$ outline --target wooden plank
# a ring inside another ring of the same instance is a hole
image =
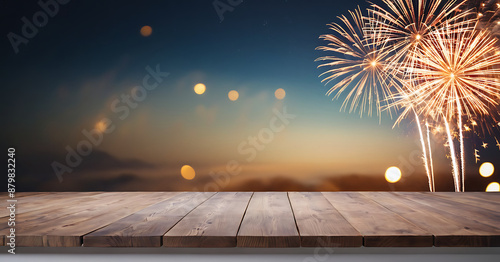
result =
[[[196,208],[165,234],[163,238],[163,246],[170,247],[236,247],[236,236],[245,211],[252,195],[252,192],[220,192]]]
[[[464,194],[472,196],[480,197],[483,199],[487,199],[496,202],[500,202],[500,192],[464,192]]]
[[[377,202],[392,211],[418,226],[430,232],[434,235],[434,245],[438,247],[489,247],[496,246],[500,243],[499,232],[495,232],[494,228],[485,226],[473,220],[465,219],[461,217],[443,215],[440,209],[418,203],[406,198],[400,197],[388,192],[363,192],[362,194]]]
[[[28,196],[43,195],[51,194],[48,192],[15,192],[15,196],[13,199],[18,199],[23,198]],[[9,196],[9,193],[5,192],[0,192],[0,201],[3,201],[7,199],[11,199]]]
[[[500,211],[500,201],[493,201],[486,199],[482,196],[478,195],[464,194],[459,194],[448,192],[433,192],[429,194],[433,195],[431,196],[443,197],[453,201],[461,203],[467,205],[477,206],[486,209],[496,212]]]
[[[16,213],[18,215],[39,210],[43,210],[48,213],[50,209],[56,209],[61,207],[59,206],[73,206],[73,203],[86,201],[88,199],[95,199],[102,195],[111,194],[111,193],[83,192],[57,192],[59,193],[30,195],[25,197],[17,198],[17,204]],[[4,217],[8,216],[8,210],[1,209],[0,212],[0,217]]]
[[[116,192],[112,193],[105,193],[87,196],[78,197],[68,196],[66,194],[54,193],[53,196],[59,196],[57,200],[44,199],[43,204],[44,208],[34,206],[35,209],[31,211],[22,213],[16,215],[16,223],[21,226],[24,230],[29,230],[33,227],[39,227],[52,224],[54,220],[66,216],[80,212],[84,210],[98,206],[103,203],[108,204],[121,200],[123,193]],[[7,227],[6,223],[1,223],[0,224],[0,232]],[[26,204],[19,203],[17,208],[21,208]],[[6,221],[8,217],[0,218],[1,222]],[[135,195],[138,193],[134,193],[131,195]]]
[[[115,197],[113,201],[110,200],[91,207],[86,208],[78,212],[55,219],[51,221],[45,221],[39,225],[26,228],[21,223],[18,229],[17,242],[18,246],[47,246],[51,247],[82,246],[82,236],[100,228],[151,205],[162,201],[171,197],[177,193],[152,192],[148,193],[142,192],[129,192],[124,195],[122,194]]]
[[[237,247],[300,247],[300,239],[295,222],[292,210],[286,192],[255,192],[251,199],[244,217],[241,224],[237,237]]]
[[[364,236],[364,246],[369,247],[429,247],[433,245],[433,239],[432,234],[424,230],[359,193],[341,192],[330,193],[322,193],[330,202],[350,223],[355,228]]]
[[[120,196],[123,196],[124,193],[115,192],[113,193],[94,193],[90,194],[89,192],[75,194],[72,192],[60,192],[56,193],[51,193],[50,196],[43,196],[35,201],[26,202],[18,201],[16,208],[16,232],[19,233],[21,231],[29,232],[32,227],[42,227],[45,225],[50,226],[55,219],[79,212],[84,209],[89,208],[112,199],[118,201]],[[2,217],[0,220],[0,235],[2,239],[8,234],[10,229],[7,223],[9,217]],[[20,212],[19,209],[26,211],[27,210],[32,210],[28,212]],[[30,207],[29,207],[31,203],[35,205]]]
[[[363,238],[359,232],[342,216],[320,192],[290,192],[288,194],[295,218],[301,240],[301,246],[306,247],[361,247],[363,243]]]
[[[195,192],[183,192],[169,199],[148,207],[121,219],[83,237],[83,245],[91,247],[161,247],[162,236],[181,219],[192,210],[212,196],[214,192],[207,193]]]
[[[434,196],[422,193],[417,193],[409,194],[405,192],[394,193],[394,194],[423,204],[429,206],[439,209],[442,214],[446,214],[454,216],[460,216],[470,220],[475,220],[479,223],[492,228],[500,229],[500,212],[491,211],[477,206],[467,205],[448,199]]]

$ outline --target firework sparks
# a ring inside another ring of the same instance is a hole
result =
[[[450,28],[459,30],[470,25],[468,21],[461,19],[470,15],[469,11],[456,13],[454,12],[460,4],[466,2],[463,0],[459,5],[458,0],[451,0],[446,2],[439,0],[418,0],[414,1],[410,0],[383,0],[387,8],[372,3],[372,9],[369,9],[369,13],[372,13],[374,18],[383,18],[372,23],[377,25],[371,32],[380,36],[380,39],[386,39],[383,41],[390,41],[392,44],[389,51],[393,53],[390,60],[394,70],[398,70],[400,67],[393,65],[402,63],[411,67],[415,61],[411,57],[415,50],[419,49],[421,43],[427,40],[428,36],[438,27],[443,26],[443,21],[447,21]],[[402,73],[412,73],[410,71]]]
[[[334,99],[338,98],[344,92],[351,87],[342,105],[341,109],[345,109],[350,102],[349,112],[352,112],[359,108],[361,117],[365,110],[370,116],[374,105],[379,116],[382,107],[381,102],[385,101],[391,94],[391,86],[395,86],[392,78],[390,79],[384,70],[387,53],[383,52],[384,48],[384,44],[378,43],[377,36],[373,34],[370,35],[362,28],[365,20],[359,8],[353,12],[350,10],[351,20],[344,16],[339,17],[343,25],[335,23],[329,25],[335,34],[322,35],[320,38],[329,42],[327,46],[318,47],[317,50],[328,51],[334,54],[318,58],[316,61],[327,61],[317,67],[332,67],[327,71],[319,76],[326,76],[322,81],[328,84],[333,80],[339,81],[327,92],[327,96],[335,93]]]
[[[433,34],[432,40],[424,43],[422,51],[416,52],[415,57],[419,62],[416,67],[409,69],[414,71],[418,84],[413,92],[417,104],[421,105],[420,109],[422,114],[436,118],[440,117],[442,113],[446,119],[450,120],[465,115],[470,119],[474,116],[490,115],[490,109],[499,103],[494,99],[500,90],[500,82],[494,77],[500,73],[500,69],[493,67],[500,63],[500,57],[493,55],[496,50],[494,45],[498,42],[484,31],[477,31],[451,32],[446,29],[438,33]],[[476,121],[470,120],[473,126],[477,125]]]
[[[500,31],[497,25],[500,24],[500,2],[493,0],[467,0],[463,5],[465,9],[474,10],[479,21],[480,26],[482,30],[487,30],[498,38],[500,35]]]
[[[491,14],[491,1],[480,5],[478,10],[472,11],[468,2],[473,0],[381,0],[386,4],[385,8],[372,4],[367,17],[363,17],[359,9],[350,13],[352,19],[341,16],[342,25],[336,24],[329,25],[336,35],[324,35],[319,38],[329,41],[328,45],[316,49],[335,53],[331,56],[320,57],[316,61],[327,61],[322,66],[333,67],[320,76],[326,75],[323,82],[337,81],[327,94],[335,93],[334,100],[349,89],[341,108],[345,110],[350,102],[350,112],[360,109],[360,114],[367,110],[369,115],[375,105],[378,115],[383,107],[390,112],[392,108],[403,109],[395,122],[394,127],[409,115],[414,115],[418,128],[422,150],[422,157],[429,182],[430,192],[435,190],[429,121],[435,123],[432,133],[438,136],[441,132],[443,122],[447,141],[445,145],[450,150],[446,157],[451,158],[455,191],[465,190],[465,162],[464,131],[476,134],[477,118],[481,124],[480,129],[490,131],[492,123],[498,123],[497,107],[499,103],[500,83],[498,79],[500,72],[500,60],[498,42],[491,30],[483,30],[484,21],[498,16],[498,10]],[[426,128],[427,146],[420,119],[425,121]],[[455,152],[454,137],[459,141],[459,154]],[[476,162],[480,160],[479,151],[475,149],[474,154]],[[488,145],[483,143],[484,149]],[[495,139],[500,150],[500,145]]]
[[[495,65],[500,64],[500,57],[493,55],[496,50],[495,45],[497,41],[484,31],[474,30],[453,31],[448,29],[443,29],[430,35],[429,40],[422,43],[422,49],[416,50],[415,54],[411,56],[415,61],[410,69],[413,73],[415,78],[409,81],[418,81],[418,84],[410,85],[415,88],[412,92],[413,102],[417,103],[421,114],[437,119],[443,117],[448,122],[457,120],[458,131],[456,135],[460,142],[460,160],[462,183],[462,191],[465,174],[465,161],[463,127],[463,117],[470,119],[475,116],[481,117],[490,115],[491,108],[497,106],[496,96],[500,90],[500,83],[495,77],[500,71]],[[451,150],[452,139],[449,135],[449,142]],[[451,155],[455,156],[452,150]],[[475,121],[471,124],[475,126]]]

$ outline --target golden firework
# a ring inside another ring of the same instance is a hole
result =
[[[366,110],[370,116],[374,106],[380,116],[382,103],[392,96],[391,86],[396,88],[399,86],[394,83],[395,79],[388,77],[386,70],[386,59],[389,53],[385,52],[385,44],[378,41],[378,35],[374,34],[369,34],[364,27],[365,21],[373,21],[374,18],[368,19],[363,16],[359,8],[353,12],[349,11],[351,20],[344,16],[338,17],[343,24],[333,23],[329,25],[334,34],[321,35],[320,38],[329,42],[327,46],[321,46],[316,49],[333,53],[331,55],[318,58],[316,61],[326,61],[317,67],[326,67],[330,68],[319,76],[326,76],[322,81],[328,83],[334,80],[338,81],[327,92],[328,95],[335,93],[334,99],[338,98],[340,95],[349,90],[343,103],[341,109],[345,109],[350,102],[349,113],[359,109],[361,117]]]
[[[400,69],[401,62],[407,67],[411,67],[414,60],[410,57],[420,46],[423,41],[427,40],[428,36],[438,28],[445,26],[456,31],[470,25],[470,21],[462,19],[470,15],[470,11],[460,12],[455,12],[459,5],[465,2],[464,0],[460,3],[456,0],[443,1],[439,0],[383,0],[386,6],[385,8],[375,4],[370,5],[372,8],[368,10],[374,20],[371,24],[377,26],[372,26],[368,31],[378,36],[379,41],[390,42],[391,44],[386,46],[392,54],[390,58],[391,68],[395,70]],[[410,72],[399,72],[405,74]]]
[[[416,78],[409,80],[416,82],[411,93],[415,103],[419,105],[420,113],[435,118],[443,116],[450,120],[459,118],[465,115],[471,120],[474,116],[489,115],[493,108],[498,105],[497,97],[500,91],[500,83],[497,78],[500,73],[500,69],[496,67],[500,62],[500,56],[495,56],[497,40],[485,31],[475,30],[451,31],[446,29],[442,29],[430,35],[429,40],[422,43],[422,48],[414,52],[411,58],[415,60],[413,67],[406,69],[412,71]]]

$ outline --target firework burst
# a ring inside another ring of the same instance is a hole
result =
[[[337,83],[326,93],[329,95],[335,93],[334,99],[338,98],[341,94],[349,90],[341,108],[345,110],[350,102],[349,113],[359,109],[361,117],[366,110],[370,116],[375,106],[379,116],[382,107],[382,103],[392,96],[392,92],[391,87],[398,87],[394,83],[395,79],[389,78],[385,70],[386,66],[385,61],[388,54],[385,50],[385,44],[381,43],[376,39],[380,36],[373,34],[368,34],[364,27],[364,23],[367,21],[358,7],[354,12],[350,11],[351,20],[344,16],[339,17],[341,24],[333,23],[329,25],[330,29],[334,31],[334,34],[322,35],[320,38],[329,42],[327,46],[318,47],[317,50],[327,51],[332,52],[332,55],[321,57],[315,60],[325,62],[317,67],[327,67],[332,68],[319,75],[325,77],[322,81],[328,83],[336,79]]]
[[[408,80],[417,83],[409,86],[415,88],[410,91],[413,102],[417,104],[419,109],[419,114],[436,119],[443,118],[449,130],[448,122],[457,121],[457,128],[459,133],[461,169],[457,167],[454,160],[454,174],[456,182],[458,175],[457,170],[461,170],[461,189],[464,190],[465,164],[463,137],[463,117],[470,121],[475,117],[494,116],[490,114],[498,104],[497,97],[500,90],[500,83],[496,77],[500,72],[496,65],[500,64],[500,56],[494,55],[498,51],[495,46],[498,42],[487,31],[465,28],[461,30],[451,30],[447,28],[443,28],[429,35],[427,41],[422,41],[421,48],[413,50],[410,58],[414,60],[410,67],[404,69],[412,72],[413,78]],[[452,147],[452,137],[448,135],[452,158],[454,154]]]
[[[385,4],[385,8],[375,4],[372,4],[368,12],[373,20],[369,25],[368,31],[379,36],[378,40],[389,44],[387,52],[391,53],[388,63],[387,71],[391,71],[391,75],[398,75],[400,79],[408,80],[414,79],[413,70],[407,70],[416,66],[417,60],[413,55],[417,53],[421,48],[422,43],[428,40],[429,36],[436,30],[445,26],[450,30],[461,30],[470,26],[471,22],[462,18],[470,16],[471,12],[456,12],[459,5],[457,0],[444,1],[438,0],[419,0],[415,1],[409,0],[382,0]],[[418,106],[413,101],[412,96],[406,90],[412,88],[407,88],[404,83],[402,92],[394,94],[404,102],[397,104],[399,106],[403,105],[404,110],[395,123],[399,124],[404,118],[412,113],[415,117],[419,131],[422,148],[422,157],[429,183],[430,191],[434,191],[434,179],[432,162],[432,154],[429,140],[427,149],[425,139],[423,133],[420,118],[416,110]]]
[[[469,25],[469,21],[461,19],[470,15],[470,12],[455,12],[459,5],[457,0],[444,1],[438,0],[383,0],[387,8],[374,4],[371,5],[372,8],[368,10],[376,20],[371,23],[377,25],[371,28],[370,32],[380,36],[378,41],[391,42],[388,46],[392,54],[390,58],[391,66],[395,70],[399,69],[401,63],[411,67],[414,61],[411,56],[415,50],[419,48],[421,42],[425,41],[430,34],[438,28],[443,26],[443,22],[447,20],[449,28],[456,29]],[[462,3],[466,1],[462,0]]]
[[[444,117],[449,120],[465,115],[471,120],[475,116],[490,115],[491,109],[498,104],[497,97],[500,91],[500,83],[496,77],[500,71],[495,65],[500,64],[500,56],[495,56],[497,39],[492,38],[486,31],[472,30],[464,30],[460,32],[454,32],[447,30],[441,30],[431,35],[431,39],[422,44],[422,49],[416,50],[411,57],[415,60],[415,66],[405,69],[412,71],[415,76],[411,81],[418,81],[411,93],[415,101],[420,107],[420,113],[435,118]]]
[[[359,9],[350,13],[351,18],[339,17],[342,23],[329,25],[336,34],[320,36],[329,44],[316,49],[333,52],[332,56],[321,57],[316,60],[326,62],[318,67],[332,67],[321,75],[328,84],[335,79],[336,84],[328,91],[328,95],[335,93],[335,99],[348,90],[347,96],[342,105],[343,110],[350,104],[350,112],[360,109],[361,116],[365,110],[371,115],[373,105],[380,116],[381,108],[390,111],[394,108],[402,109],[395,125],[410,116],[414,116],[419,130],[424,165],[429,181],[429,191],[435,191],[434,177],[429,122],[435,123],[435,131],[444,125],[452,163],[455,191],[464,191],[465,177],[464,132],[474,131],[478,121],[489,129],[491,124],[500,126],[497,106],[500,99],[500,82],[498,78],[500,74],[500,50],[496,47],[498,42],[491,29],[484,26],[485,17],[476,10],[466,8],[470,1],[464,0],[381,0],[386,4],[385,8],[373,3],[368,11],[368,16],[364,17]],[[455,152],[454,137],[460,141],[460,162]],[[488,23],[494,27],[491,21],[496,21],[498,10],[488,16]],[[425,123],[427,144],[424,136],[423,123]],[[479,157],[476,150],[475,155],[477,161]]]

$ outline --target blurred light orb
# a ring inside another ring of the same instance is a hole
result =
[[[275,97],[280,100],[282,100],[286,95],[286,93],[284,89],[282,88],[280,88],[276,90],[275,93]]]
[[[189,165],[183,165],[181,169],[181,174],[183,178],[187,180],[191,180],[195,178],[195,170]]]
[[[151,35],[152,33],[152,29],[151,27],[146,25],[147,26],[143,26],[140,30],[140,34],[145,37],[147,37]]]
[[[393,183],[394,183],[398,182],[401,178],[402,174],[400,169],[397,167],[393,166],[388,168],[385,173],[385,178],[388,182]]]
[[[479,172],[482,177],[490,177],[494,172],[494,166],[493,164],[489,162],[486,162],[482,164],[479,169]]]
[[[199,83],[195,85],[194,88],[195,93],[200,95],[204,93],[206,90],[206,86],[204,84],[200,83]]]
[[[235,90],[231,90],[230,92],[229,90],[228,97],[230,101],[236,101],[239,97],[239,93]]]
[[[102,133],[106,131],[108,127],[106,122],[103,120],[100,121],[95,124],[95,128],[98,132]]]
[[[485,191],[488,192],[500,192],[500,184],[496,182],[491,182],[487,187]]]

